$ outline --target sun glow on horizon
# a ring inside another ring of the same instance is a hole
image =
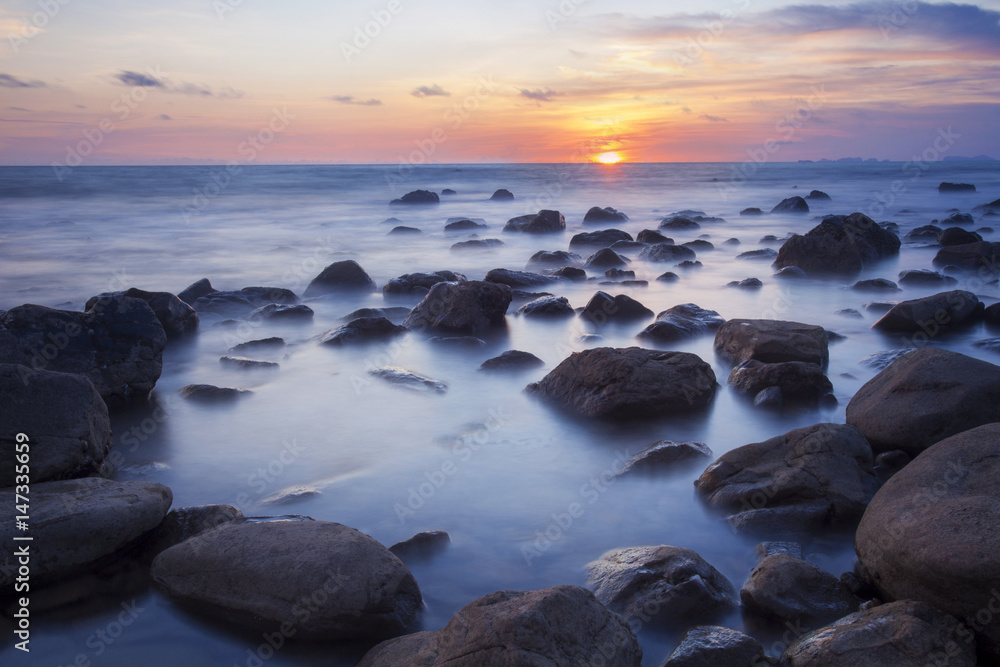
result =
[[[596,157],[596,161],[603,164],[616,164],[622,161],[621,155],[616,152],[606,152],[601,154]]]

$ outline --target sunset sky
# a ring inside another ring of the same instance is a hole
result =
[[[321,2],[317,0],[178,0],[163,4],[120,0],[4,0],[0,16],[0,163],[48,165],[85,150],[87,164],[217,163],[241,159],[241,143],[256,138],[255,162],[371,163],[426,159],[430,162],[562,162],[592,159],[609,150],[632,162],[742,160],[771,140],[774,160],[857,157],[906,160],[931,145],[940,127],[959,135],[955,155],[1000,154],[1000,0],[971,4],[934,4],[914,1],[794,4],[770,0],[711,0],[701,3],[640,0],[507,0],[394,0]]]

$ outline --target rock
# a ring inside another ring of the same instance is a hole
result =
[[[408,330],[404,327],[394,324],[385,317],[369,317],[367,318],[359,318],[337,328],[328,331],[321,336],[319,342],[325,345],[344,345],[369,342],[391,338],[403,334]]]
[[[994,326],[1000,325],[1000,303],[997,303],[985,308],[983,318],[986,324]]]
[[[925,225],[916,228],[907,233],[906,238],[907,241],[924,241],[931,240],[936,241],[937,237],[943,232],[943,228],[935,225]]]
[[[587,280],[587,274],[585,270],[575,267],[563,267],[557,270],[553,271],[549,274],[557,278],[563,278],[575,282],[579,282]]]
[[[458,193],[454,190],[449,188],[446,188],[441,191],[442,196],[443,195],[454,195]]]
[[[566,226],[564,217],[559,211],[547,210],[542,210],[535,214],[530,214],[513,218],[508,221],[503,230],[504,232],[543,233],[554,233],[564,231]]]
[[[878,314],[881,314],[887,312],[899,302],[893,301],[889,302],[885,301],[874,301],[872,302],[867,302],[864,306],[866,311]]]
[[[685,260],[675,265],[675,268],[678,268],[686,270],[700,268],[703,266],[701,262],[696,260]]]
[[[955,212],[943,221],[945,223],[950,223],[958,225],[965,224],[974,224],[975,220],[972,215]]]
[[[679,276],[673,272],[667,271],[656,278],[657,281],[664,282],[674,282],[679,280]]]
[[[877,292],[890,292],[901,291],[896,283],[890,280],[878,278],[858,281],[851,286],[851,289],[858,291]]]
[[[777,252],[770,248],[766,248],[762,249],[756,249],[743,252],[737,255],[735,259],[746,260],[772,260],[777,256]]]
[[[521,288],[536,287],[550,284],[556,281],[555,277],[535,273],[500,268],[489,271],[484,278],[485,282],[502,284],[513,288],[517,287]]]
[[[900,242],[897,236],[883,229],[870,218],[862,213],[854,213],[849,216],[828,216],[804,236],[794,235],[783,244],[775,261],[775,267],[797,266],[810,274],[836,274],[845,275],[854,274],[884,258],[898,254]]]
[[[444,228],[445,232],[449,233],[467,231],[472,231],[482,229],[487,229],[488,225],[467,219],[462,219],[456,221],[447,223]]]
[[[835,424],[818,424],[797,429],[762,442],[745,445],[726,453],[708,467],[694,485],[710,507],[732,513],[726,518],[733,528],[742,531],[789,534],[826,527],[852,528],[859,519],[878,485],[874,473],[871,447],[858,430],[851,426]]]
[[[662,243],[672,245],[674,244],[673,239],[663,235],[657,231],[647,229],[640,231],[636,238],[636,241],[649,244],[657,244]]]
[[[154,585],[170,597],[231,622],[269,631],[282,624],[294,626],[296,638],[332,640],[391,637],[406,632],[417,618],[423,601],[415,579],[401,561],[375,540],[345,525],[320,521],[279,521],[262,523],[228,523],[191,538],[161,553],[152,563],[151,574]],[[309,600],[309,614],[303,614],[303,600]]]
[[[303,304],[292,305],[280,304],[268,304],[257,309],[251,312],[246,318],[251,322],[287,322],[312,320],[314,316],[314,311],[309,307]]]
[[[905,467],[913,459],[910,455],[901,450],[892,450],[894,451],[884,452],[876,456],[874,470],[879,479],[880,483],[884,485],[886,481]]]
[[[506,246],[500,239],[474,239],[453,244],[450,248],[451,251],[458,252],[470,250],[488,250]]]
[[[368,370],[369,374],[406,389],[427,393],[445,394],[447,390],[447,384],[398,367],[384,367]]]
[[[638,258],[641,260],[651,262],[676,262],[696,258],[696,253],[689,248],[665,243],[658,243],[647,247],[640,251]]]
[[[936,664],[942,657],[949,667],[975,667],[977,663],[974,643],[970,641],[972,633],[956,619],[923,602],[907,600],[882,605],[846,616],[833,624],[807,634],[794,641],[782,654],[782,664],[791,667],[923,667]]]
[[[387,295],[398,295],[425,294],[435,285],[441,282],[462,282],[466,281],[466,276],[450,271],[445,270],[432,273],[412,273],[402,275],[387,282],[383,289],[383,293]]]
[[[198,329],[199,321],[198,315],[192,307],[178,297],[167,292],[149,292],[134,288],[122,292],[104,293],[96,297],[92,297],[86,302],[85,310],[90,310],[97,302],[100,297],[126,297],[142,299],[149,305],[160,322],[169,338],[175,338],[193,332]]]
[[[32,588],[87,571],[117,558],[160,524],[170,507],[172,496],[170,489],[160,484],[143,482],[118,482],[100,478],[91,478],[31,483],[30,530],[27,535],[32,537],[30,567]],[[26,534],[16,529],[12,514],[15,503],[15,488],[0,489],[0,499],[10,520],[0,525],[0,536],[6,544],[14,545],[13,536]],[[5,589],[13,585],[18,570],[13,549],[9,548],[0,555],[0,583]]]
[[[194,304],[200,298],[217,291],[212,286],[210,282],[206,277],[191,284],[177,295],[180,300],[188,304]]]
[[[530,271],[536,268],[543,267],[564,267],[574,265],[582,261],[581,256],[575,253],[566,251],[538,251],[530,257],[526,268]]]
[[[769,386],[759,392],[754,396],[753,403],[754,408],[771,409],[781,409],[784,405],[784,395],[780,387],[776,386]]]
[[[775,278],[788,279],[799,279],[806,278],[807,274],[801,269],[795,266],[788,266],[781,269],[774,274]]]
[[[281,288],[254,286],[244,288],[238,291],[214,291],[196,300],[192,305],[194,309],[200,313],[211,313],[223,315],[242,315],[262,306],[273,303],[282,304],[299,304],[299,298],[289,290]]]
[[[934,258],[933,263],[938,266],[947,265],[954,265],[966,269],[978,270],[982,269],[989,275],[995,275],[998,271],[998,262],[1000,262],[1000,242],[981,242],[944,247],[939,250]]]
[[[715,375],[710,366],[692,353],[652,351],[636,347],[619,348],[601,347],[574,353],[563,361],[539,382],[529,385],[527,390],[555,404],[587,417],[619,419],[649,418],[679,413],[688,413],[706,407],[712,400],[716,386]]]
[[[656,320],[637,335],[644,338],[649,338],[662,342],[671,342],[694,337],[716,329],[726,321],[715,311],[701,308],[695,304],[688,303],[675,306],[659,314]]]
[[[426,339],[429,343],[453,346],[470,347],[484,347],[487,345],[486,341],[476,337],[470,336],[457,336],[453,337],[441,336],[436,336]]]
[[[405,319],[403,326],[412,330],[424,330],[429,329],[474,335],[505,324],[505,314],[512,300],[512,292],[509,286],[493,282],[469,281],[460,283],[445,282],[434,285],[430,291]]]
[[[665,218],[659,223],[659,229],[686,230],[700,229],[700,223],[683,216],[677,215]]]
[[[586,590],[573,586],[559,586],[531,592],[499,591],[479,598],[457,612],[446,626],[438,630],[412,634],[379,644],[365,655],[357,667],[509,667],[517,665],[590,665],[597,658],[604,664],[619,667],[640,667],[642,652],[633,632],[626,622],[606,609]]]
[[[269,350],[280,349],[286,346],[285,339],[278,337],[271,337],[267,338],[254,340],[241,343],[229,348],[228,352],[241,353],[265,350]]]
[[[819,201],[829,201],[833,199],[830,196],[824,192],[817,190],[812,190],[806,198],[807,199]]]
[[[163,551],[190,538],[213,529],[223,524],[244,519],[243,513],[236,507],[229,505],[204,505],[171,510],[142,545],[141,549],[149,561]]]
[[[599,601],[631,622],[640,619],[645,623],[663,626],[681,626],[697,620],[710,618],[734,607],[735,590],[729,580],[694,551],[672,546],[663,545],[622,548],[607,552],[599,559],[586,565],[588,584]]]
[[[788,321],[734,319],[724,323],[717,331],[714,346],[716,353],[727,362],[736,364],[753,359],[766,363],[776,363],[790,361],[800,361],[825,366],[829,358],[827,333],[822,327]]]
[[[501,189],[496,190],[490,198],[491,201],[507,201],[514,200],[514,196],[509,190],[501,188]]]
[[[934,286],[946,284],[954,284],[958,280],[934,271],[928,270],[905,270],[899,273],[898,280],[899,284],[914,285],[925,285]]]
[[[580,317],[592,325],[601,326],[609,322],[624,322],[642,319],[652,316],[653,312],[631,297],[620,294],[613,297],[602,291],[598,291],[590,300],[581,312]]]
[[[617,280],[630,279],[635,279],[635,272],[631,270],[624,270],[617,268],[609,268],[603,273],[606,277]]]
[[[680,245],[698,252],[705,252],[714,250],[715,246],[709,241],[701,239],[691,240]]]
[[[976,347],[984,348],[993,352],[1000,352],[1000,337],[995,337],[993,338],[983,339],[975,342],[972,344]]]
[[[534,292],[518,289],[512,289],[512,301],[523,302],[528,302],[540,298],[554,295],[548,292]]]
[[[859,310],[847,308],[849,309],[845,309],[837,310],[834,314],[842,317],[854,319],[864,319],[864,316]]]
[[[389,547],[389,551],[405,562],[409,560],[421,560],[433,556],[447,548],[451,541],[449,534],[442,530],[419,532],[407,539]]]
[[[244,389],[232,388],[224,388],[206,384],[191,384],[182,388],[179,393],[183,398],[194,401],[204,403],[219,403],[230,402],[253,393],[252,391]]]
[[[743,607],[762,616],[782,621],[790,621],[798,627],[802,625],[816,627],[839,619],[857,610],[859,602],[840,580],[811,563],[788,554],[772,554],[762,559],[752,571],[740,592],[740,596]]]
[[[894,361],[858,391],[847,406],[846,421],[862,431],[876,453],[901,449],[913,457],[940,440],[981,425],[1000,421],[1000,367],[956,352],[930,347],[921,347]]]
[[[917,348],[904,348],[902,349],[897,349],[882,351],[870,354],[860,359],[858,363],[866,367],[881,370],[885,368],[894,361],[900,357],[915,350]]]
[[[747,289],[759,289],[763,287],[763,283],[758,279],[753,277],[749,277],[741,281],[732,281],[727,283],[727,287]]]
[[[280,364],[273,362],[260,360],[256,360],[251,358],[236,356],[224,356],[220,358],[220,363],[225,366],[236,369],[245,370],[276,370],[280,368]]]
[[[685,633],[677,647],[670,655],[661,667],[754,667],[768,664],[762,647],[755,639],[741,632],[718,626],[696,626]]]
[[[884,600],[921,600],[963,620],[977,632],[981,659],[995,665],[1000,658],[1000,626],[991,610],[1000,602],[1000,533],[995,529],[1000,515],[1000,488],[997,483],[1000,467],[996,444],[1000,439],[1000,424],[990,423],[957,434],[935,443],[885,483],[873,499],[857,530],[856,549],[859,559]]]
[[[728,382],[738,392],[755,396],[769,387],[780,387],[783,396],[794,402],[816,402],[823,396],[831,392],[833,388],[831,383],[819,365],[797,361],[774,363],[764,363],[754,360],[749,360],[736,366],[729,375]]]
[[[1000,211],[1000,198],[991,202],[975,206],[973,209],[975,211],[983,211],[987,213],[991,212]]]
[[[923,342],[944,330],[976,322],[983,317],[984,306],[973,293],[961,290],[954,290],[899,303],[894,306],[874,324],[872,328],[888,333],[915,334],[914,340],[921,335]]]
[[[594,269],[620,268],[628,264],[629,260],[619,255],[614,251],[609,248],[604,248],[590,256],[586,261],[585,268]]]
[[[942,182],[938,187],[938,191],[942,193],[947,192],[976,192],[976,186],[972,184]]]
[[[590,232],[579,233],[573,236],[569,245],[570,248],[591,246],[596,247],[607,247],[618,241],[632,241],[633,239],[631,235],[621,230],[615,229],[607,229]]]
[[[753,207],[742,209],[739,214],[742,216],[758,216],[763,215],[763,211],[759,208]]]
[[[517,313],[524,316],[533,317],[570,317],[575,315],[575,311],[565,297],[561,297],[550,296],[540,298],[532,301],[522,306],[518,309]]]
[[[700,442],[675,442],[667,440],[661,440],[651,445],[629,459],[624,465],[622,470],[617,476],[623,476],[627,474],[655,474],[675,471],[680,467],[713,458],[713,453],[708,446]]]
[[[585,224],[592,223],[609,223],[627,222],[629,219],[627,215],[611,207],[602,208],[595,206],[589,209],[585,215],[583,221]]]
[[[417,190],[405,194],[401,198],[395,199],[390,202],[391,205],[411,205],[434,204],[438,204],[440,199],[437,193],[426,190]]]
[[[805,199],[799,196],[794,196],[783,200],[771,210],[771,214],[778,213],[808,213],[810,209]]]
[[[980,234],[963,229],[959,227],[949,227],[941,232],[936,239],[938,243],[945,246],[960,245],[984,241]]]
[[[303,294],[307,297],[349,291],[371,292],[377,289],[374,282],[359,264],[353,260],[343,260],[329,265],[315,278],[310,283]]]
[[[18,451],[28,451],[31,484],[101,474],[104,461],[112,446],[108,408],[90,380],[82,375],[31,369],[22,365],[0,364],[0,394],[3,400],[3,408],[0,412],[0,488],[15,485]],[[14,517],[8,515],[11,524]]]
[[[480,370],[494,371],[523,370],[541,367],[545,365],[543,361],[531,353],[517,350],[509,350],[496,357],[486,360],[480,365]]]
[[[399,235],[420,234],[423,232],[418,228],[406,226],[397,226],[388,232],[388,235]]]
[[[12,308],[0,317],[0,363],[20,364],[29,368],[86,375],[106,402],[112,404],[133,399],[145,399],[160,376],[162,368],[162,354],[167,342],[166,333],[154,312],[144,300],[122,296],[98,297],[84,313],[58,310],[34,305],[25,305]]]

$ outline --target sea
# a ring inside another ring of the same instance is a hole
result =
[[[732,318],[784,319],[819,325],[840,335],[830,346],[829,368],[836,404],[763,411],[725,385],[731,367],[714,355],[711,334],[668,346],[694,353],[712,365],[721,385],[708,411],[616,425],[567,415],[523,391],[573,352],[596,346],[655,346],[635,336],[649,321],[592,328],[579,318],[549,321],[508,314],[506,329],[487,337],[485,346],[442,345],[413,333],[386,345],[328,347],[316,341],[358,307],[414,306],[420,298],[389,298],[380,291],[303,300],[316,312],[312,322],[218,326],[223,316],[203,315],[199,333],[168,343],[162,373],[148,404],[112,412],[116,479],[159,482],[172,488],[174,508],[231,503],[248,516],[302,515],[352,526],[388,546],[425,530],[447,530],[452,540],[447,550],[410,566],[424,596],[422,629],[439,629],[464,605],[489,592],[586,583],[585,566],[609,550],[626,546],[671,545],[696,550],[740,588],[755,563],[755,539],[735,533],[698,499],[693,484],[704,464],[655,477],[613,477],[622,461],[658,440],[705,442],[716,455],[814,423],[844,421],[848,400],[877,370],[860,362],[869,354],[917,344],[937,345],[1000,364],[1000,355],[972,344],[991,335],[980,326],[925,341],[876,333],[868,302],[922,297],[947,288],[908,285],[888,297],[847,289],[856,279],[895,278],[902,269],[930,269],[937,248],[929,242],[904,242],[899,254],[851,278],[776,279],[770,260],[737,260],[739,252],[779,246],[788,233],[807,233],[823,215],[861,212],[906,232],[1000,197],[999,162],[515,164],[392,166],[84,166],[58,173],[47,167],[0,167],[0,310],[27,303],[80,311],[91,295],[131,288],[177,293],[203,277],[219,290],[272,285],[302,294],[311,279],[332,262],[354,258],[379,286],[405,273],[451,270],[479,280],[494,267],[522,270],[538,250],[566,250],[573,234],[613,226],[582,224],[588,208],[612,206],[630,217],[614,226],[635,235],[676,211],[695,210],[718,219],[693,230],[666,232],[679,243],[704,237],[716,249],[697,252],[701,266],[684,269],[632,259],[629,267],[647,286],[604,285],[604,276],[545,287],[581,308],[599,290],[630,295],[655,312],[690,302]],[[134,576],[121,576],[49,596],[39,590],[32,613],[31,665],[354,665],[371,645],[286,642],[274,648],[262,633],[216,622],[178,606]],[[850,535],[815,534],[803,546],[807,559],[835,575],[851,570],[855,559]],[[280,335],[289,345],[260,357],[281,364],[273,373],[230,369],[218,360],[239,342]],[[559,210],[568,222],[565,234],[535,235],[502,232],[507,219],[543,209]],[[252,389],[254,394],[228,406],[207,406],[180,399],[180,388],[195,383]],[[398,366],[447,384],[445,393],[408,391],[367,372],[381,366]],[[532,352],[545,367],[511,375],[479,372],[481,362],[512,348]],[[647,665],[659,665],[677,644],[681,630],[644,627],[638,632]],[[780,652],[788,633],[735,611],[716,622],[754,633],[772,653]],[[829,194],[830,201],[809,200],[809,214],[770,214],[779,201],[817,189]],[[964,273],[948,289],[968,289],[989,305],[1000,299],[998,285]],[[409,190],[455,191],[430,207],[389,205]],[[499,238],[504,246],[482,251],[453,252],[452,244],[473,238]],[[481,218],[489,228],[457,234],[443,231],[448,218]],[[973,226],[988,240],[1000,240],[997,220],[977,214]],[[976,193],[938,192],[942,182],[975,184]],[[764,282],[756,291],[725,286],[751,276]],[[19,663],[10,640],[0,645],[0,661]],[[388,235],[397,224],[418,228],[421,234]],[[489,200],[499,187],[515,194],[511,201]],[[668,269],[679,275],[674,283],[655,280]],[[746,207],[760,207],[763,216],[740,216]]]

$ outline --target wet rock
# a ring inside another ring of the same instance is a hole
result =
[[[973,343],[974,346],[986,349],[995,352],[1000,352],[1000,337],[995,337],[977,341]]]
[[[501,189],[496,190],[490,198],[490,200],[495,201],[507,201],[514,200],[514,196],[509,190],[501,188]]]
[[[635,272],[631,270],[624,270],[617,268],[609,268],[604,273],[605,276],[612,279],[622,280],[627,279],[635,279]]]
[[[18,364],[37,369],[85,375],[108,404],[146,398],[160,376],[162,368],[162,354],[167,342],[167,336],[155,313],[143,299],[114,296],[97,298],[85,313],[58,310],[34,305],[25,305],[12,308],[0,317],[0,363]]]
[[[870,504],[857,531],[856,548],[860,560],[884,600],[920,600],[967,621],[977,630],[981,658],[990,665],[1000,660],[1000,626],[992,613],[987,617],[983,611],[996,607],[1000,599],[1000,534],[995,528],[1000,517],[1000,459],[997,455],[997,443],[1000,439],[1000,424],[991,423],[951,436],[932,445],[884,484]]]
[[[399,367],[384,367],[369,370],[368,373],[402,388],[425,393],[445,394],[447,390],[447,384]]]
[[[330,293],[337,293],[346,291],[369,292],[376,290],[375,283],[359,264],[353,260],[345,260],[333,263],[328,266],[315,278],[310,282],[303,295],[307,297],[318,296]]]
[[[437,204],[441,201],[438,194],[434,192],[426,190],[417,190],[405,194],[400,198],[390,201],[390,205],[414,205]]]
[[[434,285],[431,290],[406,318],[402,325],[412,330],[423,330],[430,329],[473,335],[505,324],[505,314],[512,300],[512,292],[509,286],[493,282],[469,281],[460,283],[445,282]]]
[[[196,300],[192,305],[195,310],[200,313],[211,313],[220,315],[241,316],[257,308],[271,303],[282,304],[299,304],[299,299],[292,291],[281,288],[254,286],[235,291],[214,291]]]
[[[191,384],[182,388],[179,392],[182,398],[202,403],[220,403],[231,402],[253,393],[252,391],[244,389],[221,387],[205,384]]]
[[[531,272],[511,270],[509,269],[502,268],[489,271],[485,276],[484,281],[490,283],[496,283],[506,285],[512,288],[516,287],[521,288],[536,287],[550,284],[556,281],[554,277]]]
[[[709,241],[701,239],[691,240],[680,245],[698,252],[705,252],[714,250],[715,246]]]
[[[623,476],[627,474],[655,474],[675,471],[680,467],[703,461],[712,458],[713,454],[710,448],[702,442],[677,442],[666,440],[661,440],[651,445],[629,459],[624,465],[622,470],[617,476]]]
[[[899,254],[900,240],[895,234],[883,229],[870,218],[862,213],[854,213],[849,216],[828,216],[804,236],[794,235],[782,245],[775,262],[775,267],[797,266],[810,274],[825,274],[848,275],[854,274],[882,259]]]
[[[938,187],[938,191],[942,193],[947,192],[976,192],[976,186],[972,184],[943,182]]]
[[[217,291],[212,286],[208,278],[203,278],[193,283],[177,294],[178,298],[185,303],[189,304],[193,304],[201,297]]]
[[[509,220],[504,227],[503,232],[544,233],[555,233],[564,231],[566,226],[564,217],[559,211],[547,210],[542,210],[535,214],[530,214],[516,217]]]
[[[783,200],[772,209],[770,213],[808,213],[810,209],[805,199],[799,196],[794,196]]]
[[[638,336],[664,342],[670,342],[687,339],[713,331],[726,321],[715,311],[701,308],[695,304],[688,303],[675,306],[657,315],[657,320],[641,332]]]
[[[587,274],[585,270],[575,267],[563,267],[551,272],[551,276],[558,278],[561,278],[576,282],[586,281],[587,277]]]
[[[983,269],[990,275],[995,275],[998,271],[998,262],[1000,262],[1000,242],[982,242],[943,247],[939,250],[934,258],[933,263],[938,266],[954,265],[966,269],[978,270]]]
[[[621,230],[615,229],[598,230],[600,231],[580,233],[573,236],[569,245],[570,248],[579,247],[608,247],[618,241],[632,241],[633,239],[631,235]]]
[[[766,248],[762,249],[756,249],[743,252],[737,255],[735,259],[746,260],[774,260],[777,256],[777,252],[770,248]]]
[[[613,297],[602,291],[598,291],[590,300],[581,312],[580,317],[592,325],[601,326],[609,322],[626,322],[651,317],[653,312],[631,297],[620,294]]]
[[[488,225],[468,219],[463,219],[446,223],[444,230],[445,232],[450,233],[468,231],[474,231],[482,229],[487,229]]]
[[[659,223],[659,229],[682,230],[691,230],[700,229],[700,223],[683,216],[677,215],[665,218]]]
[[[863,319],[864,317],[862,313],[855,309],[849,309],[842,309],[837,311],[836,310],[834,314],[842,317],[854,319]]]
[[[934,225],[926,225],[915,228],[906,234],[905,239],[910,242],[919,241],[936,241],[937,237],[944,231],[941,227]]]
[[[921,347],[894,361],[858,391],[847,406],[846,421],[862,431],[876,453],[900,449],[914,456],[938,441],[974,427],[1000,420],[1000,367],[956,352],[930,347]]]
[[[971,634],[957,619],[923,602],[907,600],[882,605],[846,616],[835,623],[807,634],[793,642],[782,655],[782,664],[793,667],[927,667],[943,657],[949,667],[976,667],[975,643],[969,641]]]
[[[822,327],[794,322],[771,320],[756,320],[734,319],[724,323],[717,331],[714,346],[716,353],[727,362],[736,364],[753,359],[766,363],[776,363],[790,361],[800,361],[825,366],[829,357],[827,333]]]
[[[462,274],[444,270],[431,273],[412,273],[402,275],[387,282],[383,289],[383,293],[387,295],[396,295],[425,294],[435,285],[441,282],[464,282],[467,278]]]
[[[573,353],[540,381],[527,386],[528,391],[564,408],[588,417],[619,419],[647,418],[694,411],[706,407],[714,396],[716,381],[711,367],[694,354],[679,352],[663,352],[637,348],[617,348],[603,347]]]
[[[662,243],[672,245],[674,244],[674,240],[654,230],[645,229],[645,230],[640,231],[636,238],[636,241],[649,244],[658,244]]]
[[[329,640],[391,637],[406,632],[418,617],[422,602],[420,591],[411,573],[395,556],[373,539],[345,525],[320,521],[282,521],[262,523],[228,523],[189,539],[161,553],[152,563],[151,576],[156,587],[171,597],[225,620],[268,631],[285,623],[294,626],[296,638]],[[304,598],[310,601],[310,614],[295,613]],[[318,590],[329,593],[316,603]]]
[[[753,403],[754,407],[765,409],[781,409],[784,405],[784,395],[780,387],[776,386],[769,386],[759,392],[754,396]]]
[[[912,352],[915,348],[903,348],[883,351],[870,354],[860,359],[858,363],[866,367],[881,370],[885,368],[897,359],[906,354]]]
[[[627,215],[611,207],[602,208],[595,206],[589,209],[585,215],[583,221],[585,224],[592,223],[610,223],[627,222],[629,219]]]
[[[795,266],[788,266],[781,269],[774,274],[775,278],[788,279],[799,279],[806,278],[807,274],[801,269]]]
[[[740,593],[742,605],[752,612],[766,617],[809,627],[816,627],[839,619],[857,610],[859,602],[840,580],[811,563],[788,554],[775,554],[764,557],[751,572]]]
[[[499,239],[473,239],[467,241],[457,242],[450,247],[450,250],[454,252],[490,250],[506,245]]]
[[[778,387],[787,400],[795,402],[816,402],[823,396],[832,391],[833,386],[819,365],[797,361],[774,363],[763,363],[754,359],[738,364],[731,372],[727,381],[737,392],[754,396],[770,387]]]
[[[555,296],[548,292],[534,292],[518,289],[512,289],[512,301],[523,302],[527,302],[544,297]]]
[[[606,664],[618,667],[640,667],[642,652],[633,632],[626,622],[606,609],[586,590],[573,586],[557,587],[528,592],[500,591],[481,597],[458,611],[443,629],[412,634],[379,644],[365,655],[357,667],[509,667],[515,665],[588,665],[597,655]]]
[[[518,309],[517,313],[524,316],[533,317],[567,317],[575,315],[575,311],[565,297],[561,297],[550,296],[540,298],[530,302],[522,306]]]
[[[394,324],[385,317],[367,317],[354,320],[337,328],[328,331],[320,337],[319,342],[325,345],[347,345],[388,339],[403,334],[408,330],[404,327]]]
[[[806,198],[807,199],[818,201],[829,201],[833,199],[826,193],[822,191],[816,190],[812,190]]]
[[[497,371],[512,370],[522,370],[544,366],[544,362],[533,354],[527,352],[516,350],[509,350],[496,357],[486,360],[480,365],[480,370]]]
[[[628,265],[629,260],[619,255],[614,251],[609,248],[604,248],[595,253],[588,258],[584,268],[595,269],[619,268]]]
[[[874,279],[862,280],[855,283],[850,288],[857,291],[878,292],[890,292],[901,291],[896,283],[890,280],[878,278]]]
[[[873,325],[873,328],[888,333],[918,334],[923,342],[947,330],[976,322],[982,318],[984,306],[973,293],[961,290],[954,290],[898,303]],[[919,336],[914,336],[915,341]]]
[[[975,220],[972,215],[955,212],[942,222],[946,224],[949,223],[958,225],[965,224],[974,224]]]
[[[30,483],[34,484],[101,473],[104,460],[112,446],[108,408],[90,380],[82,375],[31,369],[22,365],[0,364],[0,395],[3,399],[3,407],[0,411],[0,488],[15,485],[18,450],[29,449]],[[29,439],[18,438],[18,434],[25,434]],[[9,522],[13,524],[13,515],[8,515]]]
[[[458,193],[454,190],[450,188],[444,188],[441,192],[442,195],[454,195]]]
[[[243,513],[236,507],[229,505],[205,505],[174,509],[170,511],[140,547],[148,561],[163,551],[190,538],[213,529],[223,524],[245,519]]]
[[[314,316],[314,311],[309,307],[303,304],[292,305],[280,304],[268,304],[252,311],[246,318],[251,322],[286,322],[305,321],[312,320]]]
[[[527,264],[527,270],[531,270],[543,267],[563,267],[575,265],[582,261],[581,256],[575,253],[566,251],[539,251],[531,256]]]
[[[170,507],[172,496],[170,489],[160,484],[143,482],[119,482],[93,477],[79,479],[44,482],[31,485],[30,529],[31,543],[31,580],[32,588],[87,571],[117,558],[160,524]],[[0,554],[0,585],[11,590],[18,571],[17,558],[12,547]],[[17,530],[12,518],[0,525],[0,536],[6,544],[16,544],[12,537],[24,534]],[[5,508],[15,508],[15,488],[0,489],[0,500]]]
[[[836,424],[818,424],[793,430],[763,442],[749,444],[730,451],[709,466],[694,485],[710,507],[731,513],[726,519],[735,530],[778,535],[793,534],[826,527],[852,528],[859,519],[878,485],[874,473],[871,447],[858,430],[852,426]]]
[[[401,235],[420,234],[423,232],[418,228],[406,226],[397,226],[388,232],[388,235]]]
[[[982,212],[988,213],[991,212],[996,212],[1000,211],[1000,198],[991,202],[975,206],[972,210]]]
[[[607,552],[598,560],[587,565],[588,586],[594,590],[596,598],[611,610],[620,614],[628,621],[642,619],[644,623],[665,626],[684,625],[697,620],[710,618],[733,607],[735,600],[735,589],[725,576],[692,550],[672,546],[663,545],[622,548]]]
[[[673,272],[667,271],[656,278],[657,281],[664,282],[674,282],[679,280],[679,276]]]
[[[660,667],[761,667],[768,664],[761,645],[753,638],[741,632],[718,626],[696,626],[684,634],[680,644]]]
[[[277,362],[258,360],[250,358],[238,356],[224,356],[220,358],[220,363],[224,366],[241,370],[276,370],[281,367]]]
[[[726,284],[727,287],[746,289],[759,289],[763,287],[763,283],[758,278],[750,277],[740,281],[732,281]]]
[[[936,239],[938,243],[945,246],[960,245],[984,241],[980,234],[963,229],[959,227],[949,227],[941,232]]]
[[[740,216],[758,216],[763,215],[763,211],[759,208],[753,207],[749,207],[740,211]]]
[[[872,302],[867,302],[864,306],[866,311],[873,313],[880,314],[887,312],[899,302],[893,301],[889,302],[885,301],[874,301]]]
[[[675,268],[678,268],[686,270],[700,268],[703,266],[701,262],[696,260],[685,260],[675,265]]]
[[[905,270],[899,273],[898,280],[899,284],[910,285],[925,285],[934,286],[946,284],[953,284],[958,281],[953,278],[931,270]]]
[[[384,317],[391,320],[401,320],[409,314],[411,308],[403,307],[387,307],[385,308],[363,308],[355,310],[341,318],[342,321],[349,322],[362,317]]]
[[[638,259],[649,262],[677,262],[687,260],[692,260],[696,258],[696,253],[692,250],[686,247],[663,243],[658,243],[647,247],[639,252]]]
[[[451,541],[449,534],[442,530],[420,532],[407,539],[389,547],[389,551],[405,562],[429,558],[441,552],[447,548]]]
[[[149,292],[135,288],[122,292],[103,293],[97,297],[92,297],[86,302],[85,310],[89,310],[97,303],[99,298],[108,297],[126,297],[142,299],[149,305],[160,322],[169,338],[175,338],[193,332],[198,329],[199,321],[198,315],[192,307],[178,297],[167,292]]]

